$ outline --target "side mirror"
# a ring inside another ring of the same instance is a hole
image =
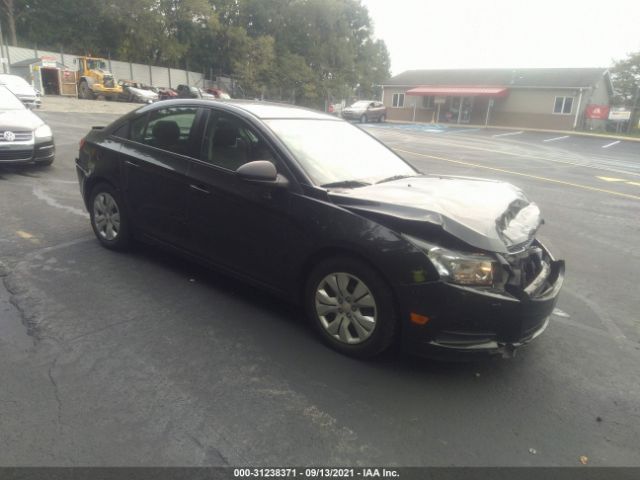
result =
[[[288,180],[283,176],[278,174],[275,166],[272,162],[265,160],[257,160],[241,165],[236,171],[240,178],[248,182],[257,183],[278,187],[284,187],[288,186]]]

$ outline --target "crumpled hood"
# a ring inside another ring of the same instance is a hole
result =
[[[25,109],[26,110],[0,110],[0,130],[32,130],[45,123],[40,118],[29,110]]]
[[[465,177],[423,175],[354,189],[334,189],[329,192],[330,197],[335,203],[362,215],[375,214],[376,221],[383,223],[385,217],[412,223],[414,227],[422,223],[434,224],[468,244],[481,249],[506,254],[511,248],[530,241],[542,222],[538,207],[527,199],[521,190],[508,183]]]

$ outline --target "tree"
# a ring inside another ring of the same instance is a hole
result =
[[[56,0],[54,9],[51,0],[0,0],[4,14],[10,5],[17,39],[42,49],[63,49],[69,53],[103,55],[111,54],[113,58],[161,66],[194,69],[210,75],[232,75],[246,96],[291,101],[309,106],[322,107],[326,101],[334,101],[355,96],[373,97],[378,87],[389,74],[389,55],[383,41],[373,39],[371,21],[367,10],[359,0]],[[9,25],[6,13],[3,25]]]
[[[640,51],[628,55],[626,59],[615,62],[614,66],[610,70],[616,94],[616,101],[622,105],[627,106],[631,106],[638,92],[638,88],[640,85]]]
[[[15,46],[17,45],[17,41],[15,19],[15,9],[14,0],[2,0],[0,3],[0,8],[3,15],[3,19],[6,18],[6,25],[9,29],[10,43]]]
[[[614,99],[615,103],[627,107],[631,109],[631,117],[627,125],[627,131],[630,132],[632,128],[639,124],[640,118],[640,51],[628,55],[626,59],[616,62],[611,70],[612,79],[616,94]]]

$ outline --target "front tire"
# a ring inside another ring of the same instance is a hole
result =
[[[304,304],[308,317],[325,343],[339,352],[357,358],[370,358],[383,352],[393,343],[397,329],[397,316],[392,295],[388,286],[379,274],[363,261],[350,257],[335,257],[322,261],[309,275],[305,291]]]
[[[79,89],[79,98],[84,99],[93,99],[93,94],[90,89],[88,85],[87,81],[84,80],[80,82]]]
[[[360,118],[360,123],[367,123],[368,119],[366,115],[363,114]]]
[[[118,192],[110,185],[106,183],[99,183],[92,190],[89,204],[91,225],[97,238],[104,247],[115,250],[124,250],[129,246],[130,240],[129,225],[127,215],[124,209],[124,205]]]

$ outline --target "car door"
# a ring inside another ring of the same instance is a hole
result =
[[[286,170],[264,137],[246,122],[232,114],[211,109],[203,136],[202,151],[199,159],[192,161],[189,171],[190,186],[189,201],[189,225],[198,254],[216,264],[277,288],[283,280],[283,265],[289,252],[288,243],[296,237],[289,207],[290,193],[286,188],[277,188],[249,182],[240,178],[236,171],[239,166],[255,160],[267,160],[273,162],[281,174]]]
[[[368,108],[368,116],[370,120],[378,120],[382,113],[382,111],[378,102],[371,102]]]
[[[187,203],[188,181],[186,176],[191,156],[199,151],[199,123],[202,112],[199,108],[192,106],[173,106],[154,110],[131,121],[129,140],[124,142],[120,152],[124,167],[125,195],[135,226],[149,236],[179,247],[188,247]]]

